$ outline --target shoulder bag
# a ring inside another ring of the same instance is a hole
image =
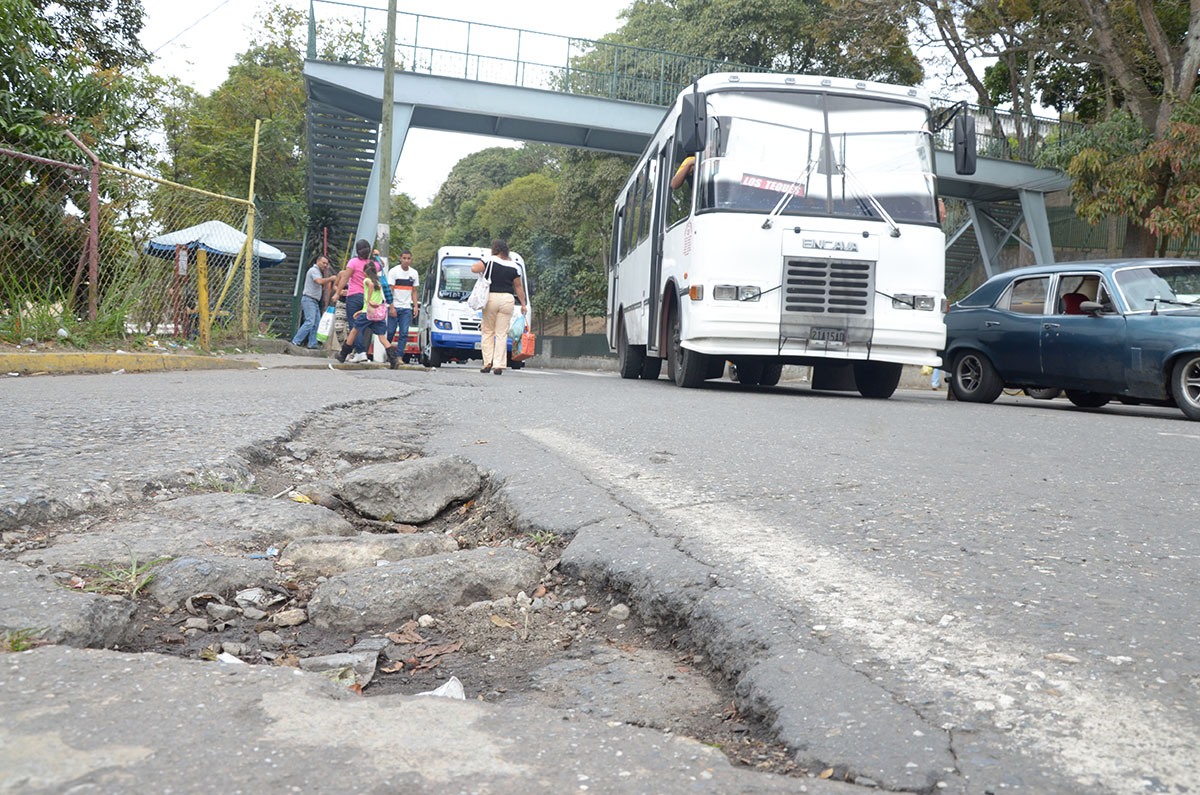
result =
[[[481,311],[487,304],[490,292],[491,270],[492,264],[491,260],[489,260],[484,272],[480,274],[467,300],[468,307],[477,311]]]

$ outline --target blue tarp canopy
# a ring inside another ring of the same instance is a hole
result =
[[[165,258],[174,258],[176,246],[186,246],[191,253],[203,249],[211,255],[234,258],[243,247],[247,237],[244,233],[221,221],[214,220],[154,237],[146,243],[145,253]],[[254,260],[262,267],[270,267],[283,261],[287,257],[282,251],[266,243],[256,240],[253,245]]]

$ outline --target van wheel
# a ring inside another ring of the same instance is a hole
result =
[[[1200,355],[1194,354],[1186,354],[1177,361],[1172,371],[1171,386],[1171,392],[1177,405],[1189,420],[1200,420]]]
[[[707,356],[683,347],[681,343],[681,313],[678,306],[673,306],[670,327],[670,352],[668,360],[668,370],[672,379],[679,387],[694,388],[701,386],[707,375],[708,365]]]
[[[863,397],[875,399],[885,399],[890,398],[898,386],[902,371],[902,364],[886,362],[866,361],[853,363],[853,371],[856,388]]]
[[[621,377],[625,379],[635,379],[641,376],[646,362],[646,346],[629,345],[624,321],[618,323],[618,336],[617,347],[619,370]]]
[[[956,355],[952,369],[951,387],[957,400],[965,402],[986,403],[994,402],[1003,390],[1003,381],[988,358],[979,352],[969,350]]]

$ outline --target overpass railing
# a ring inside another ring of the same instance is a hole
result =
[[[760,67],[614,43],[398,11],[396,23],[396,69],[515,86],[567,92],[654,105],[667,105],[698,76],[721,71],[766,72]],[[338,0],[310,0],[308,58],[382,67],[385,44],[386,10]],[[1044,147],[1057,145],[1083,126],[971,104],[968,111],[976,117],[979,156],[1035,163]],[[951,143],[948,128],[938,136],[937,146],[949,150]],[[955,104],[951,100],[934,99],[935,109]]]

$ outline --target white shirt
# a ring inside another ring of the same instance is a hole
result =
[[[401,264],[389,269],[388,276],[389,281],[393,286],[393,307],[398,308],[410,308],[414,305],[412,299],[419,282],[419,278],[416,269],[411,267],[406,270]],[[413,289],[404,289],[407,285]]]

